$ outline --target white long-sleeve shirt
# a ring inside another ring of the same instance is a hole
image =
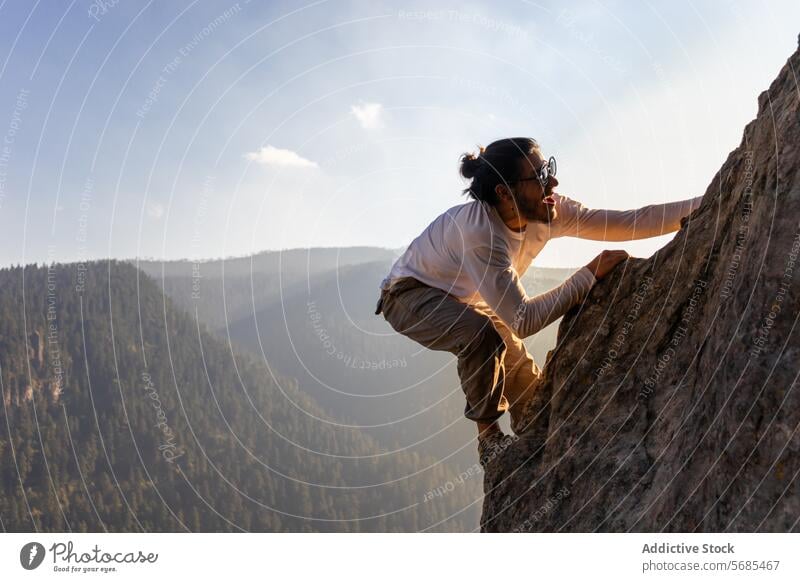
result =
[[[515,232],[507,227],[493,206],[485,202],[473,201],[452,207],[439,216],[416,238],[395,262],[390,272],[380,284],[384,289],[397,277],[410,276],[430,286],[442,289],[465,303],[493,311],[518,337],[525,338],[543,329],[585,298],[597,280],[587,267],[580,268],[561,285],[543,294],[529,298],[519,280],[549,239],[566,236],[609,241],[625,241],[652,237],[676,231],[680,228],[680,220],[700,205],[703,196],[677,202],[645,206],[639,209],[622,211],[589,209],[578,202],[555,192],[557,217],[549,223],[529,222],[524,232]]]

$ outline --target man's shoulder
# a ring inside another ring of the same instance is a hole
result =
[[[439,219],[456,226],[460,236],[468,238],[478,237],[479,238],[489,238],[493,225],[489,214],[491,210],[489,204],[475,200],[454,206],[448,209],[440,215]]]
[[[449,216],[455,220],[463,221],[473,219],[479,219],[482,217],[486,217],[488,204],[487,203],[473,200],[450,207],[442,213],[442,216]]]

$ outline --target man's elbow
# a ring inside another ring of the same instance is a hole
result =
[[[527,301],[522,301],[514,312],[512,317],[504,322],[514,335],[521,339],[524,339],[537,333],[549,324],[547,315],[538,309]],[[532,308],[536,311],[531,312]]]

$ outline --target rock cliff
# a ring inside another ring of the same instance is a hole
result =
[[[709,185],[701,206],[688,219],[672,241],[650,258],[632,260],[595,286],[585,303],[569,312],[560,323],[557,347],[548,354],[542,386],[528,411],[529,429],[485,474],[482,531],[797,531],[800,527],[800,434],[800,331],[797,326],[800,296],[800,51],[792,55],[768,90],[759,96],[757,117],[746,126],[740,146],[731,153]]]

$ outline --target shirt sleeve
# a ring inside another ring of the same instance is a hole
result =
[[[502,244],[476,246],[468,251],[464,260],[464,268],[475,284],[482,299],[512,331],[518,337],[525,338],[538,332],[563,315],[586,297],[596,281],[590,269],[584,266],[559,286],[545,293],[532,297],[528,297],[512,264],[506,249]]]
[[[555,195],[557,202],[557,218],[553,221],[554,227],[552,237],[568,236],[594,240],[615,241],[625,241],[641,239],[667,234],[679,230],[681,219],[700,206],[703,196],[676,202],[652,205],[632,210],[608,210],[587,208],[581,203],[561,195]]]

